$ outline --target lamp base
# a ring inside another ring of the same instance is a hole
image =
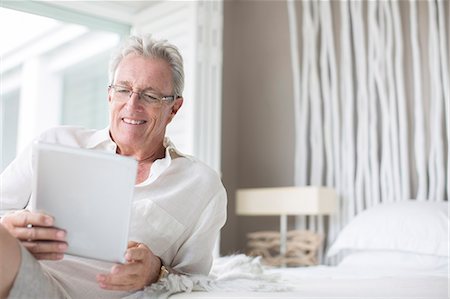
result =
[[[310,266],[318,264],[318,253],[323,241],[323,236],[308,230],[292,230],[287,233],[286,254],[280,254],[280,233],[275,231],[261,231],[247,234],[248,241],[247,245],[249,249],[249,255],[254,256],[261,256],[264,264],[271,266]]]

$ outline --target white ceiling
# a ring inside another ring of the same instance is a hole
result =
[[[61,7],[67,9],[92,15],[128,24],[133,24],[133,19],[136,15],[154,5],[167,0],[136,1],[94,1],[45,1],[46,4]]]
[[[132,14],[136,14],[150,6],[154,5],[157,1],[98,1],[96,2],[102,6],[108,6],[114,9]]]

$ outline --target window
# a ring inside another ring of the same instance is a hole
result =
[[[92,29],[86,26],[68,23],[49,18],[0,7],[2,45],[1,52],[1,87],[0,91],[1,123],[0,137],[1,143],[0,172],[4,169],[20,151],[32,141],[40,132],[57,125],[76,125],[94,128],[101,128],[107,126],[108,116],[107,107],[108,63],[111,51],[119,42],[121,36],[117,33]],[[7,28],[16,28],[11,35]]]
[[[20,94],[19,90],[15,90],[6,94],[2,96],[0,103],[1,118],[2,120],[0,127],[1,141],[1,149],[2,156],[0,160],[0,168],[3,169],[13,160],[16,154],[16,146],[17,140],[18,124],[17,117],[19,109]]]
[[[84,61],[83,62],[65,70],[62,75],[63,79],[63,99],[61,122],[64,125],[74,125],[89,128],[101,129],[106,127],[108,123],[108,114],[107,87],[109,83],[106,74],[108,67],[109,55],[102,53]]]

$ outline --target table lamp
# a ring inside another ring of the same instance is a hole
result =
[[[236,213],[240,215],[255,216],[280,215],[280,255],[285,257],[287,244],[287,215],[325,215],[337,212],[337,196],[334,189],[325,187],[304,186],[306,187],[287,187],[265,188],[238,189],[236,193]]]

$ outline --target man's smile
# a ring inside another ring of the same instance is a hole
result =
[[[122,121],[128,124],[135,125],[139,125],[144,124],[148,121],[142,120],[137,120],[126,118],[122,118]]]

